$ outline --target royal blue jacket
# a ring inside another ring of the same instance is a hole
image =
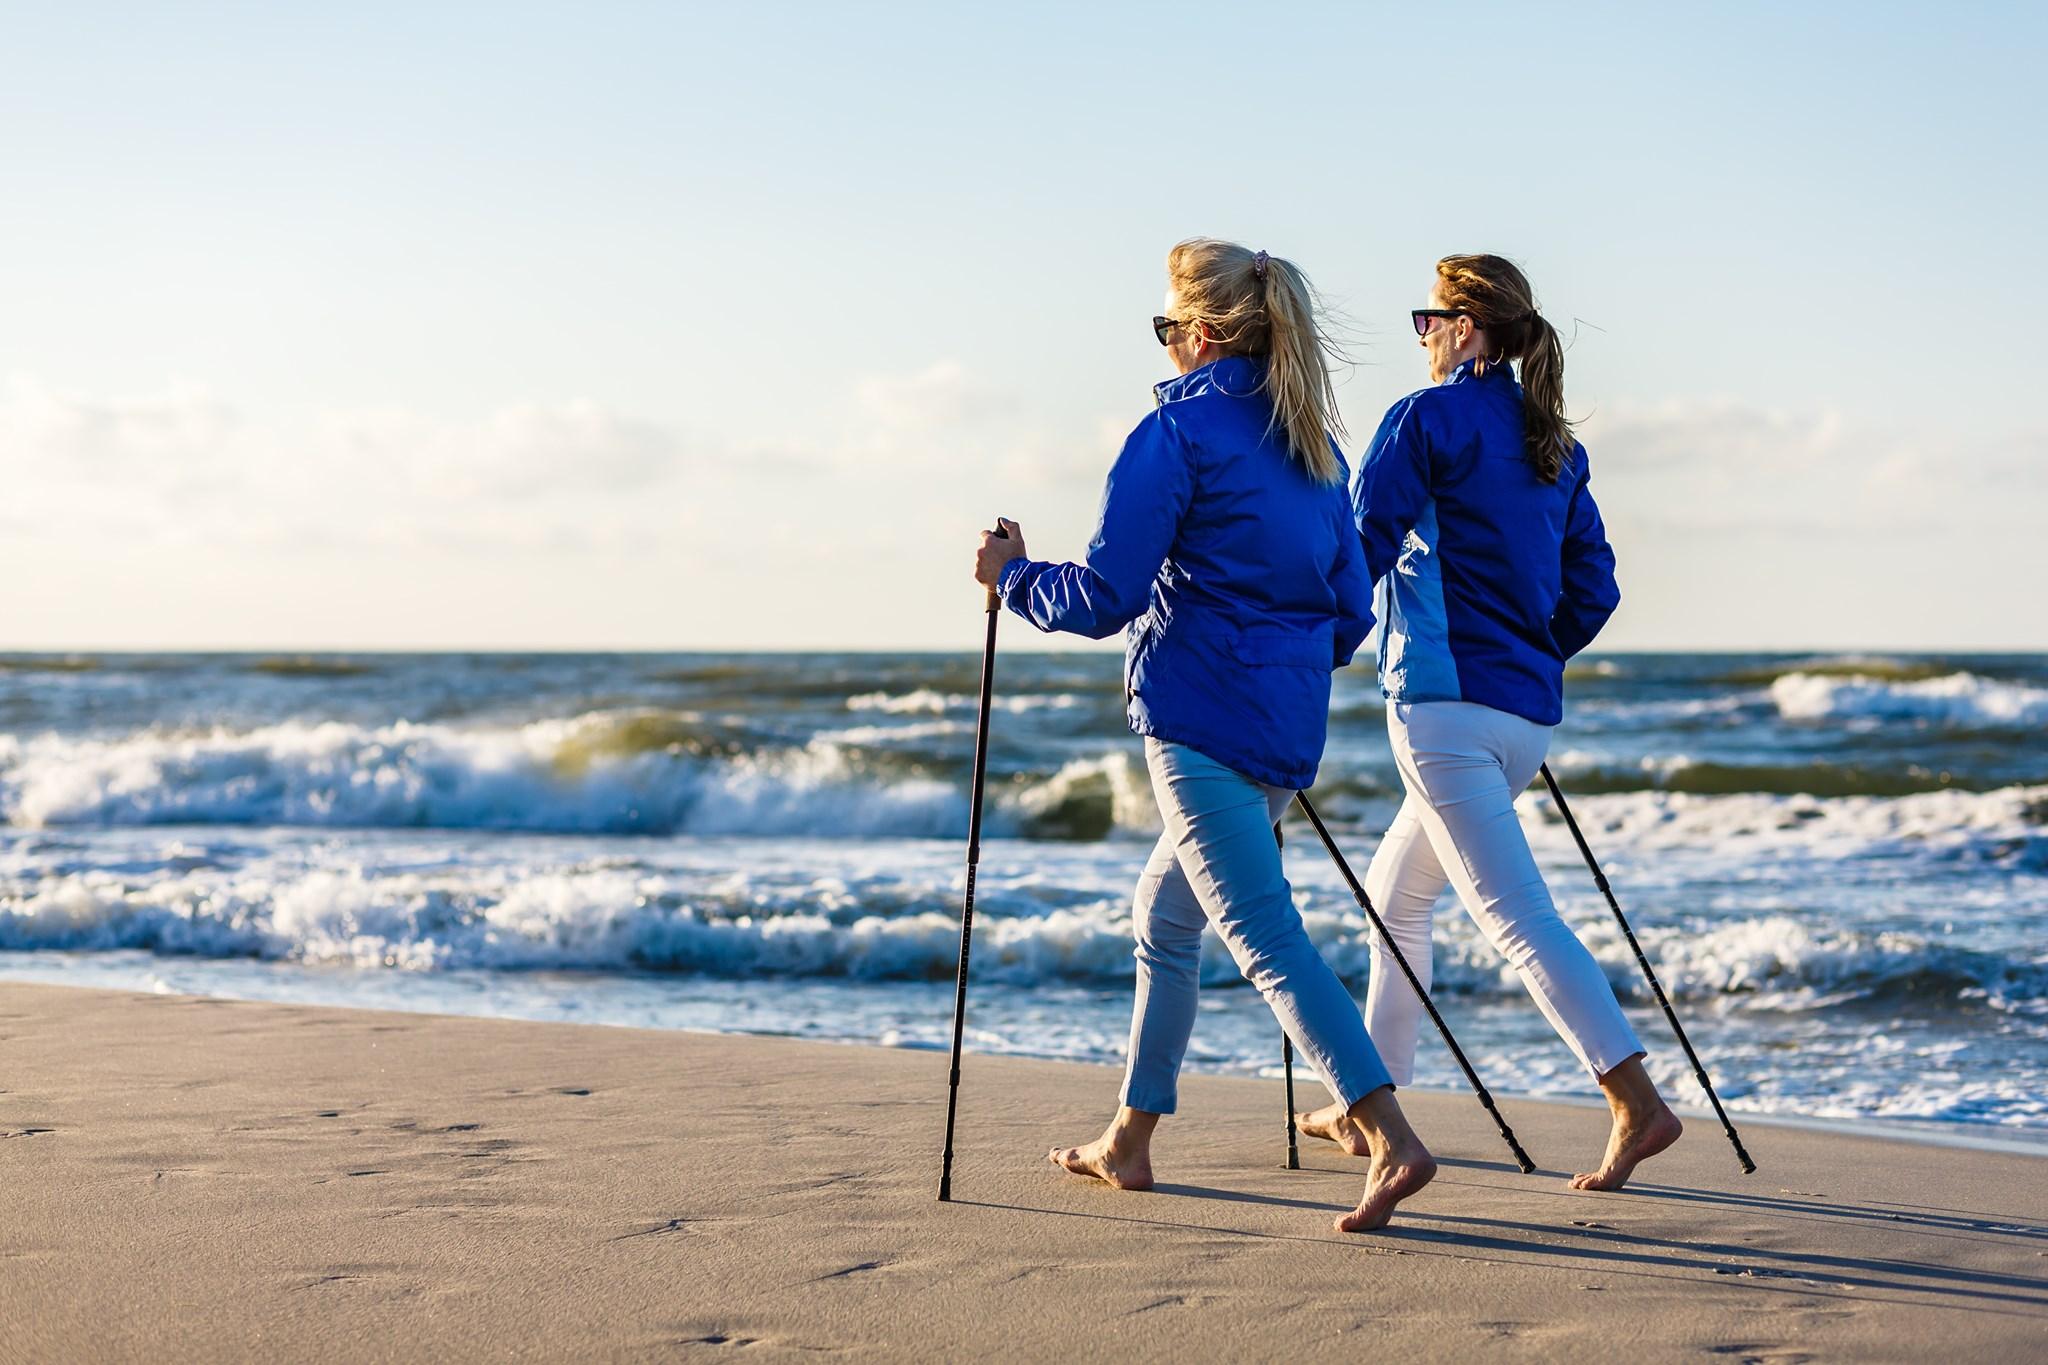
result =
[[[1295,790],[1312,786],[1325,742],[1331,671],[1349,662],[1372,626],[1371,587],[1343,484],[1318,484],[1289,453],[1283,428],[1269,431],[1273,408],[1262,390],[1262,360],[1227,357],[1156,388],[1158,406],[1130,434],[1108,477],[1097,530],[1082,564],[1015,560],[1005,566],[997,586],[1006,605],[1041,629],[1101,638],[1128,626],[1125,677],[1128,722],[1135,733],[1186,745],[1260,782]]]
[[[1441,385],[1405,397],[1389,410],[1362,462],[1353,489],[1353,509],[1382,614],[1379,669],[1382,691],[1396,702],[1456,700],[1478,703],[1549,726],[1561,721],[1563,663],[1590,643],[1619,604],[1613,556],[1590,488],[1585,450],[1576,444],[1555,481],[1543,481],[1525,454],[1521,388],[1504,363],[1476,373],[1468,360]]]

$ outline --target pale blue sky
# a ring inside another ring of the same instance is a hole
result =
[[[2036,246],[2047,209],[2033,72],[2048,26],[2030,6],[1808,5],[1672,13],[1646,6],[1014,6],[997,15],[957,6],[118,5],[0,6],[0,570],[12,584],[0,647],[973,647],[978,596],[965,576],[973,529],[998,511],[1020,518],[1036,555],[1078,554],[1119,435],[1146,410],[1163,358],[1147,332],[1170,243],[1196,232],[1233,237],[1299,261],[1346,313],[1361,364],[1341,388],[1354,457],[1386,404],[1425,380],[1406,322],[1440,253],[1492,249],[1524,262],[1553,321],[1583,320],[1566,374],[1621,559],[1625,600],[1606,647],[2047,647],[2048,434],[2032,357],[2048,297]]]

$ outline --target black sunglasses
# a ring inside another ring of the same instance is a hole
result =
[[[1411,310],[1411,317],[1417,336],[1425,336],[1429,333],[1431,319],[1443,319],[1447,320],[1458,317],[1472,317],[1473,315],[1465,310],[1424,308]]]
[[[1159,343],[1163,346],[1168,344],[1168,334],[1173,327],[1183,325],[1182,320],[1161,316],[1154,316],[1151,321],[1152,329]]]

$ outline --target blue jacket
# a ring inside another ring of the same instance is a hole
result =
[[[1013,560],[999,577],[999,592],[1009,607],[1041,629],[1101,638],[1128,626],[1125,677],[1128,722],[1135,733],[1186,745],[1258,781],[1292,790],[1312,786],[1325,742],[1331,671],[1348,663],[1371,627],[1371,586],[1342,484],[1317,484],[1288,452],[1283,429],[1267,433],[1272,407],[1262,391],[1263,361],[1228,357],[1156,387],[1158,406],[1130,434],[1108,477],[1097,530],[1082,564]]]
[[[1619,604],[1612,553],[1589,484],[1584,447],[1575,446],[1555,482],[1543,482],[1525,455],[1521,389],[1508,365],[1489,366],[1481,375],[1466,361],[1442,385],[1414,393],[1391,407],[1362,462],[1353,489],[1353,506],[1369,570],[1381,591],[1380,681],[1386,697],[1397,702],[1456,700],[1478,703],[1549,726],[1561,721],[1563,663],[1590,643]]]

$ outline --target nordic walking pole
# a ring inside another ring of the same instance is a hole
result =
[[[950,1201],[954,1138],[968,981],[974,904],[987,754],[987,745],[1000,599],[992,587],[985,598],[986,631],[980,679],[978,716],[972,780],[965,884],[956,985],[946,1126],[938,1200]],[[991,534],[998,538],[1008,539],[1000,518]]]
[[[1299,1170],[1297,1126],[1294,1119],[1295,1105],[1293,1077],[1293,1051],[1291,1037],[1283,1031],[1283,1063],[1285,1074],[1285,1097],[1287,1109],[1287,1135],[1285,1169]]]
[[[1424,1006],[1482,1105],[1492,1117],[1500,1134],[1509,1147],[1523,1173],[1533,1173],[1537,1168],[1518,1141],[1441,1016],[1372,904],[1367,894],[1337,847],[1331,835],[1304,792],[1297,792],[1296,801],[1315,829],[1359,905]]]
[[[1291,1037],[1283,1031],[1283,1065],[1285,1084],[1286,1118],[1287,1132],[1285,1170],[1299,1170],[1298,1139],[1295,1111],[1293,1052]],[[1276,822],[1274,826],[1276,845],[1284,851],[1284,838],[1280,824]]]
[[[1646,955],[1640,946],[1609,884],[1546,762],[1539,769],[1550,794],[1591,872],[1596,885],[1604,896],[1650,986],[1731,1144],[1745,1174],[1753,1174],[1757,1169],[1725,1111],[1701,1062],[1689,1041]]]

